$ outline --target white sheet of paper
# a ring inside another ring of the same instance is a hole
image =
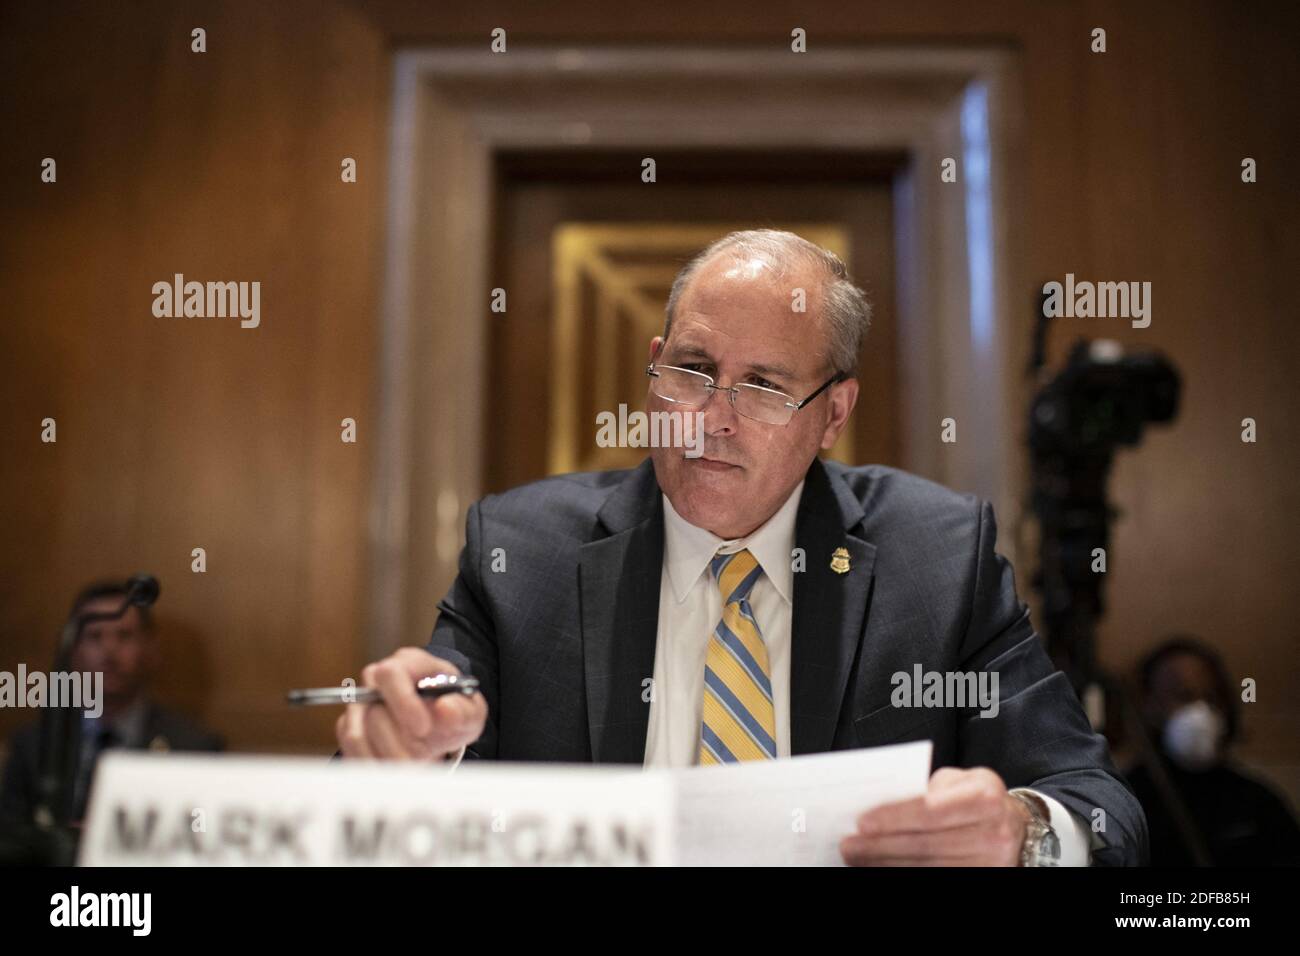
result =
[[[920,742],[720,766],[695,767],[673,771],[678,799],[674,857],[676,866],[843,866],[838,847],[841,839],[855,831],[857,816],[876,805],[923,795],[929,778],[932,743]]]

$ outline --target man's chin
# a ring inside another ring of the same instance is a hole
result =
[[[732,525],[738,506],[747,500],[744,485],[745,470],[738,467],[719,469],[686,465],[674,493],[669,496],[679,514],[693,525],[711,530]]]

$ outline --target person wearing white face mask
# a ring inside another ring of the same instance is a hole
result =
[[[1228,753],[1239,732],[1237,698],[1230,674],[1217,653],[1200,639],[1180,635],[1162,641],[1139,665],[1140,709],[1151,746],[1147,757],[1126,774],[1146,812],[1150,829],[1150,861],[1152,866],[1189,866],[1300,865],[1300,828],[1284,799],[1266,785],[1231,765]]]
[[[1191,703],[1182,705],[1165,721],[1162,733],[1161,744],[1167,757],[1185,770],[1196,772],[1208,770],[1219,762],[1227,730],[1227,724],[1220,711],[1202,699]]]

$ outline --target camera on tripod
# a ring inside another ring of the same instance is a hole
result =
[[[1177,415],[1181,385],[1179,374],[1168,360],[1156,352],[1125,353],[1117,342],[1079,340],[1071,349],[1065,367],[1040,390],[1031,403],[1028,439],[1032,465],[1031,506],[1040,523],[1040,566],[1033,585],[1042,593],[1044,628],[1049,653],[1083,697],[1084,688],[1101,680],[1095,660],[1094,633],[1103,610],[1102,583],[1114,510],[1107,500],[1106,489],[1116,448],[1140,444],[1146,425],[1171,422]]]

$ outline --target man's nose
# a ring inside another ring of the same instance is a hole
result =
[[[731,402],[731,393],[725,389],[714,389],[710,391],[711,398],[703,407],[704,432],[708,436],[722,435],[727,436],[735,433],[738,416]]]

